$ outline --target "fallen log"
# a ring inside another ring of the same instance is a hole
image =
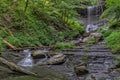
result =
[[[14,50],[17,48],[5,40],[3,40],[4,43],[8,45],[8,46]]]
[[[33,47],[35,46],[31,47],[26,47],[28,46],[24,47],[16,47],[15,49],[11,48],[7,49],[13,51],[20,51],[28,49],[33,50],[46,49],[50,50],[54,47],[48,46],[39,46]]]
[[[16,64],[13,63],[8,61],[5,59],[1,57],[0,58],[0,65],[1,65],[11,70],[12,71],[19,73],[26,74],[27,75],[38,76],[38,75],[32,72],[25,69],[21,67],[16,65]]]

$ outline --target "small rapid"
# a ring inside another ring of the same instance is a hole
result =
[[[24,58],[19,62],[18,63],[19,66],[26,67],[32,67],[34,65],[32,55],[31,57],[31,53],[30,50],[24,50],[23,53],[25,54],[25,58]]]

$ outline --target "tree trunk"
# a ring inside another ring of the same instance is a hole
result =
[[[15,72],[16,72],[20,73],[34,76],[38,76],[38,75],[34,73],[23,68],[19,66],[18,66],[15,64],[4,59],[5,58],[0,57],[0,65],[1,65]]]

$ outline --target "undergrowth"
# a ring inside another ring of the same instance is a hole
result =
[[[81,7],[78,3],[79,0],[73,1],[65,0],[67,1],[61,0],[57,1],[47,0],[42,0],[34,1],[34,0],[27,2],[27,0],[22,1],[10,0],[12,1],[4,0],[0,0],[0,27],[1,25],[0,32],[0,46],[3,47],[10,47],[9,45],[3,42],[3,40],[7,41],[10,45],[17,47],[37,46],[48,45],[46,46],[54,45],[58,42],[61,42],[65,40],[65,39],[69,39],[69,40],[73,39],[76,35],[80,35],[84,33],[84,29],[82,25],[77,21],[77,17],[79,16],[75,10],[73,9],[76,8]]]
[[[105,40],[108,47],[111,48],[112,52],[115,53],[120,53],[120,32],[117,32],[115,31],[111,33],[110,36],[107,37],[106,40]]]

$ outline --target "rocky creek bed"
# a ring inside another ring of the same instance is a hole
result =
[[[114,58],[113,60],[113,55],[108,48],[106,48],[104,44],[96,44],[90,47],[87,47],[83,48],[79,46],[77,48],[69,50],[64,50],[60,52],[66,55],[66,60],[65,62],[58,65],[43,65],[37,64],[37,66],[33,66],[32,68],[26,68],[29,69],[31,71],[40,75],[39,77],[35,77],[21,74],[17,74],[12,72],[11,71],[6,69],[7,68],[0,67],[0,80],[120,80],[120,68],[116,68]],[[1,56],[5,57],[4,58],[8,60],[17,64],[23,57],[24,59],[24,55],[16,52],[7,52]]]

